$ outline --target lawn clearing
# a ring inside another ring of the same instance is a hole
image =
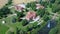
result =
[[[9,28],[3,24],[0,24],[0,34],[5,34],[6,32]]]

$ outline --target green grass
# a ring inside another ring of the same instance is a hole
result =
[[[19,29],[25,30],[26,29],[26,27],[22,26],[22,23],[21,22],[12,23],[12,19],[15,18],[16,16],[12,16],[4,19],[0,19],[0,23],[1,25],[0,25],[0,28],[1,30],[0,30],[0,34],[2,33],[5,34],[5,33],[3,33],[5,31],[6,32],[8,28],[6,26],[8,26],[8,27],[12,27],[14,29],[14,32],[16,32],[16,27],[18,27]],[[2,24],[2,21],[5,20],[6,22],[5,24]],[[6,25],[5,27],[4,25]],[[3,32],[1,32],[2,30]],[[4,26],[4,27],[3,26]]]
[[[9,28],[3,24],[4,25],[0,24],[0,34],[5,34],[6,32]]]
[[[14,16],[6,18],[5,19],[0,19],[0,34],[5,34],[5,33],[9,28],[6,26],[12,27],[13,23],[12,25],[12,21],[13,17],[16,17]],[[5,20],[7,22],[4,24],[2,24],[2,21]]]

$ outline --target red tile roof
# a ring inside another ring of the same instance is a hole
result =
[[[17,4],[19,5],[15,5],[15,9],[21,11],[19,10],[23,10],[25,8],[25,4]]]
[[[24,8],[20,6],[15,6],[15,9],[18,10],[23,10]]]
[[[34,19],[36,16],[36,12],[32,12],[31,11],[27,12],[26,18],[27,20]]]

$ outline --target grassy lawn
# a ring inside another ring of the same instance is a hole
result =
[[[16,22],[16,23],[14,23],[12,21],[13,18],[15,18],[16,16],[12,16],[4,19],[0,19],[0,28],[1,30],[0,30],[0,34],[2,33],[5,34],[5,32],[8,30],[8,27],[10,28],[11,27],[14,29],[14,32],[16,32],[16,27],[18,27],[19,29],[25,30],[27,28],[22,26],[22,23],[21,22]],[[2,24],[2,22],[4,20],[7,22],[5,24]],[[9,26],[7,27],[7,26]],[[5,25],[6,25],[6,26]]]
[[[1,30],[0,30],[0,34],[5,34],[5,33],[9,28],[8,27],[12,27],[13,24],[12,24],[12,19],[14,16],[3,19],[0,19],[0,28]],[[2,24],[2,21],[5,20],[6,22],[5,24]],[[7,27],[7,26],[9,26]]]
[[[6,32],[9,28],[3,24],[0,24],[0,34],[5,34]]]

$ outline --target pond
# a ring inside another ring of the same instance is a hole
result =
[[[46,25],[47,26],[45,26],[37,32],[39,33],[37,34],[48,34],[50,30],[56,26],[56,21],[54,20],[49,20]]]

